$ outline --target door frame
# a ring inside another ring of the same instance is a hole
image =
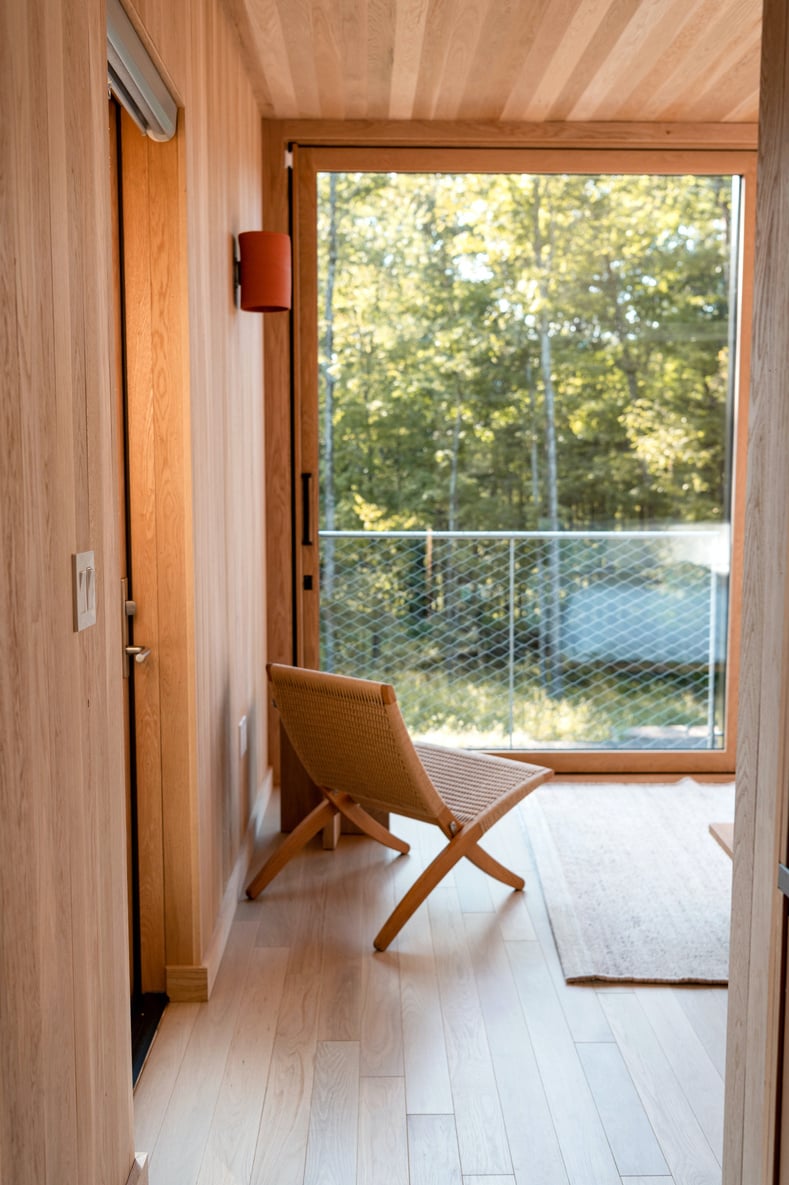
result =
[[[154,142],[141,134],[124,110],[121,114],[120,170],[123,208],[126,392],[128,427],[129,539],[135,642],[152,648],[150,657],[134,671],[140,912],[141,991],[168,994],[172,1000],[195,996],[195,969],[201,962],[197,824],[197,766],[191,458],[184,119],[180,109],[176,136],[167,143]],[[120,666],[121,608],[118,604]]]
[[[537,750],[506,752],[506,757],[539,762],[564,773],[733,774],[735,761],[740,626],[745,453],[750,354],[751,275],[753,266],[755,165],[754,154],[726,151],[577,148],[425,148],[420,147],[293,146],[292,223],[295,265],[294,274],[292,433],[293,481],[293,613],[294,659],[300,666],[320,666],[318,628],[319,569],[318,416],[317,344],[318,304],[317,257],[317,174],[322,171],[363,172],[529,172],[533,173],[734,174],[744,178],[739,242],[738,343],[734,389],[735,410],[731,492],[732,536],[725,721],[725,750],[673,751]],[[303,480],[309,488],[307,507],[300,487]]]

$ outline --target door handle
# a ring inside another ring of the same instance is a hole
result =
[[[138,664],[142,664],[147,660],[151,653],[151,649],[147,647],[129,645],[124,648],[125,654],[134,660]]]
[[[303,546],[311,546],[313,542],[312,538],[311,521],[311,487],[312,473],[301,473],[301,480],[302,504],[302,539],[301,541]]]

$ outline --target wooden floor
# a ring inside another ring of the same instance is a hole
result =
[[[724,989],[571,987],[564,983],[522,824],[513,811],[488,838],[489,850],[527,876],[527,891],[514,894],[465,863],[421,908],[387,952],[375,954],[370,941],[399,895],[442,841],[436,830],[398,818],[393,829],[413,843],[411,855],[399,858],[370,840],[344,837],[333,854],[315,846],[291,864],[257,901],[241,903],[210,1003],[170,1005],[135,1094],[136,1150],[150,1154],[150,1185],[599,1185],[720,1185],[726,998]],[[271,810],[266,850],[275,842]]]

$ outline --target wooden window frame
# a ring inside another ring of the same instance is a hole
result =
[[[301,538],[301,500],[296,495],[294,476],[317,471],[317,437],[297,431],[309,409],[316,428],[317,370],[317,200],[316,179],[319,171],[488,172],[710,174],[732,174],[744,178],[737,319],[738,346],[733,433],[731,511],[732,539],[725,719],[726,747],[720,750],[533,750],[505,755],[546,763],[561,773],[611,774],[732,775],[735,769],[742,585],[742,567],[754,238],[756,157],[752,143],[730,145],[735,138],[724,129],[719,141],[708,133],[703,144],[690,142],[692,133],[674,136],[665,124],[641,130],[640,138],[624,141],[620,130],[605,136],[599,128],[557,132],[547,144],[544,130],[537,143],[512,143],[505,133],[494,133],[482,143],[465,144],[466,129],[460,128],[453,143],[402,143],[402,128],[378,129],[376,143],[366,139],[376,133],[366,125],[265,124],[267,227],[292,230],[294,257],[294,308],[290,335],[283,334],[281,326],[266,326],[267,473],[269,604],[268,642],[270,659],[318,666],[317,638],[304,619],[303,577],[312,576],[313,596],[318,593],[318,551],[293,544]],[[288,207],[284,150],[292,152],[291,212]],[[318,522],[318,489],[312,482],[311,518]],[[285,455],[290,459],[285,475],[281,460]],[[271,761],[278,770],[278,754],[274,750]],[[278,734],[272,717],[271,737]]]

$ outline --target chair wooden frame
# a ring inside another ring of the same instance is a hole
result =
[[[385,950],[412,914],[463,856],[487,874],[516,890],[524,889],[524,878],[504,867],[478,844],[484,832],[524,797],[554,774],[550,769],[478,753],[413,743],[404,724],[392,685],[272,664],[267,669],[284,728],[295,750],[324,799],[296,826],[247,886],[246,893],[253,900],[316,834],[343,815],[365,834],[403,855],[410,846],[372,817],[366,807],[407,815],[438,826],[449,841],[400,900],[372,943],[378,951]]]

